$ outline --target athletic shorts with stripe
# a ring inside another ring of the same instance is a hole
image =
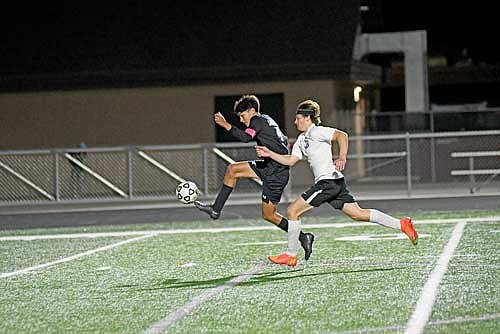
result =
[[[271,160],[253,160],[248,162],[253,171],[259,176],[263,183],[262,192],[262,201],[266,203],[272,202],[276,204],[280,202],[282,194],[289,180],[289,167],[277,163]]]
[[[352,203],[356,202],[355,198],[350,193],[346,185],[344,178],[338,179],[327,179],[319,181],[301,195],[304,200],[312,206],[317,207],[324,203],[329,203],[333,208],[341,210],[345,203]]]

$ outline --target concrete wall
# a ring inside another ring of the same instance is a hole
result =
[[[104,146],[173,144],[215,142],[214,124],[212,119],[215,96],[228,95],[279,93],[284,93],[286,131],[289,137],[295,137],[297,133],[293,124],[295,108],[300,101],[307,98],[315,98],[321,103],[323,121],[330,124],[335,124],[335,108],[345,109],[353,91],[349,84],[343,85],[330,80],[318,80],[314,81],[298,81],[245,84],[232,84],[114,89],[12,93],[0,93],[0,150],[73,147],[81,142],[85,142],[89,147]],[[265,104],[261,109],[265,113]]]

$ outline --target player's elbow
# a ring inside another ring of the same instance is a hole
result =
[[[252,137],[248,135],[241,138],[241,140],[242,142],[247,143],[252,141],[253,139],[253,137]]]
[[[288,157],[286,165],[290,166],[291,167],[295,165],[299,160],[299,159],[292,155],[288,156]]]
[[[340,130],[336,130],[338,131],[339,139],[340,140],[342,140],[347,141],[348,139],[348,134],[345,132]]]

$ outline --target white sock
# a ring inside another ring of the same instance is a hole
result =
[[[288,224],[288,248],[287,252],[289,255],[296,256],[298,251],[299,245],[300,224],[300,220],[294,221],[289,219]]]
[[[378,210],[374,209],[370,209],[370,221],[378,224],[384,226],[400,230],[400,221],[397,219]]]

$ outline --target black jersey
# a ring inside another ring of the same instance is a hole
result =
[[[248,126],[244,131],[234,126],[230,129],[231,134],[243,142],[248,142],[255,140],[259,146],[265,146],[276,153],[283,154],[288,154],[288,139],[282,132],[276,122],[269,116],[264,114],[263,114],[253,116],[250,120],[249,128]]]

